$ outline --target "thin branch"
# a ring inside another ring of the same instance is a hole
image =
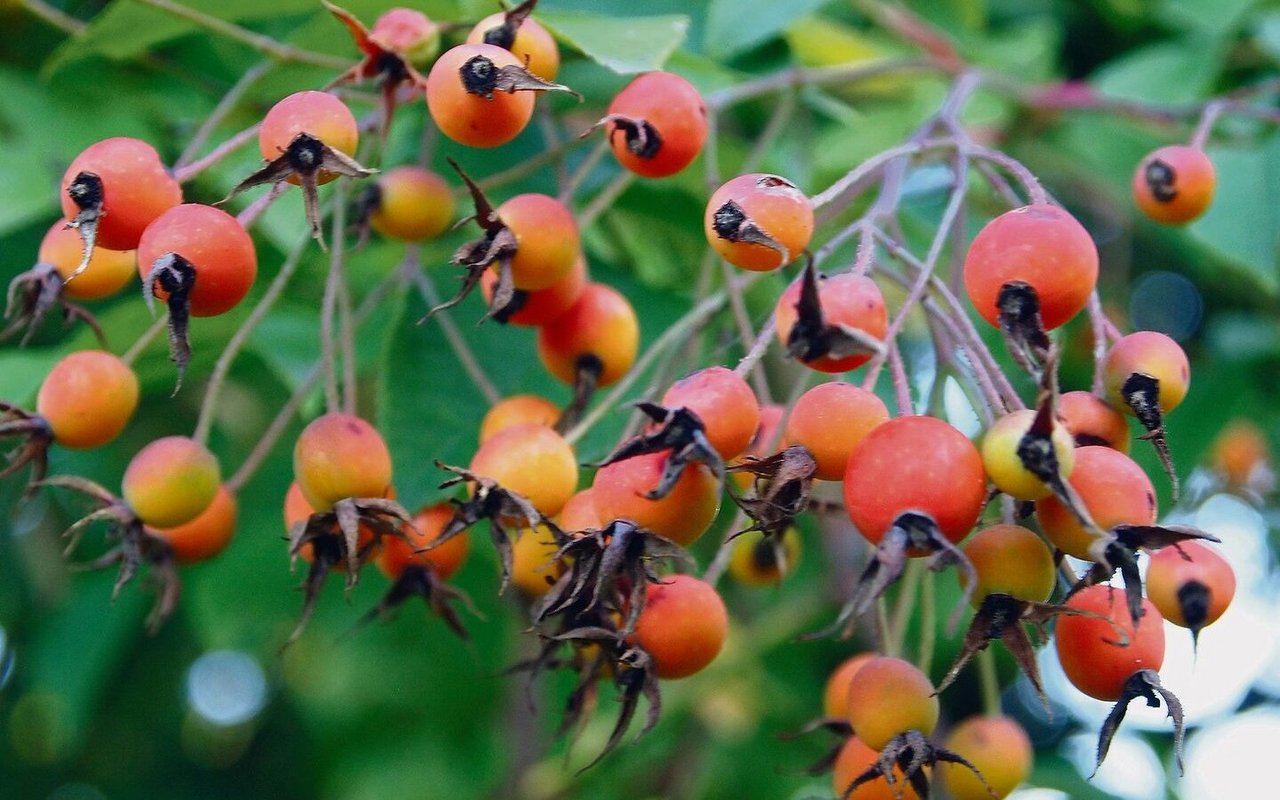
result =
[[[606,153],[610,151],[609,139],[604,138],[588,152],[576,169],[567,177],[557,199],[567,205],[585,180],[600,162]]]
[[[635,181],[636,175],[629,171],[624,170],[617,175],[597,193],[578,215],[579,230],[585,230]]]
[[[497,403],[502,397],[501,393],[491,381],[476,357],[465,337],[452,319],[448,310],[443,310],[433,314],[433,319],[437,321],[450,347],[458,361],[473,383],[490,405]],[[419,268],[410,276],[429,309],[440,305],[441,300],[433,284]]]
[[[263,61],[246,70],[219,101],[197,130],[175,164],[174,169],[175,177],[181,182],[188,178],[177,176],[181,168],[193,160],[198,152],[202,149],[215,128],[226,118],[253,85],[275,65],[270,61]]]
[[[125,353],[121,356],[121,360],[127,365],[132,365],[141,354],[167,326],[168,316],[166,312],[154,321]]]
[[[784,89],[827,85],[832,84],[846,86],[865,80],[899,72],[923,72],[946,73],[946,69],[934,61],[925,59],[892,59],[881,61],[829,67],[801,68],[790,68],[770,76],[746,82],[708,94],[705,99],[708,112],[718,111],[741,102]]]
[[[81,36],[88,24],[41,0],[21,0],[21,4],[28,12],[50,25],[73,37]]]
[[[740,342],[745,346],[747,342],[757,341],[757,335],[753,330],[749,314],[735,268],[721,260],[722,275],[728,295],[731,312],[736,325]],[[767,378],[761,369],[750,369],[749,376],[760,404],[772,403]],[[741,367],[745,360],[737,365]]]
[[[175,166],[173,173],[176,180],[182,183],[190,181],[200,173],[222,160],[241,147],[253,140],[258,133],[262,123],[255,123],[228,138],[203,157],[180,166]],[[190,147],[180,160],[180,164],[198,148]]]

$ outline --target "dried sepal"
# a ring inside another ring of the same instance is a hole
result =
[[[475,55],[462,64],[458,71],[459,77],[466,92],[492,101],[495,92],[513,93],[519,91],[562,92],[570,94],[579,99],[583,99],[579,93],[565,85],[545,80],[535,75],[523,66],[513,64],[499,67],[485,55]]]
[[[1041,313],[1041,306],[1038,295],[1034,287],[1024,281],[1011,281],[1001,286],[997,296],[998,321],[1010,353],[1016,362],[1031,375],[1038,378],[1049,359],[1052,343],[1045,329]]]
[[[81,237],[83,246],[81,261],[64,282],[69,282],[84,272],[87,268],[96,244],[99,223],[103,215],[104,187],[100,176],[92,172],[82,171],[73,178],[66,191],[78,210],[75,216],[67,223],[67,227],[77,229]]]
[[[1170,482],[1173,502],[1177,503],[1180,492],[1180,484],[1172,458],[1167,439],[1167,434],[1159,401],[1159,379],[1143,373],[1131,373],[1122,384],[1121,393],[1125,403],[1132,411],[1147,432],[1138,438],[1151,441]]]
[[[472,486],[469,497],[465,500],[449,499],[454,508],[454,515],[426,549],[433,549],[460,534],[481,520],[489,520],[491,538],[499,554],[502,575],[499,593],[504,592],[510,580],[513,562],[512,540],[519,530],[545,524],[559,537],[563,535],[551,520],[538,511],[527,498],[503,487],[492,479],[476,475],[468,470],[435,461],[438,468],[454,473],[454,477],[447,479],[438,486],[443,489],[466,483]]]
[[[572,397],[553,426],[556,432],[565,434],[578,423],[598,388],[600,377],[603,373],[604,365],[601,359],[595,354],[587,353],[577,357],[575,364],[575,375],[572,390]]]
[[[976,571],[965,554],[944,536],[933,518],[923,512],[905,511],[897,516],[871,555],[852,594],[830,626],[802,637],[806,639],[821,638],[839,633],[840,638],[850,638],[856,617],[866,613],[884,592],[901,577],[908,559],[913,552],[932,554],[929,565],[930,571],[938,571],[954,564],[965,573],[964,590],[948,624],[954,626],[977,581]]]
[[[598,129],[610,125],[614,126],[608,133],[610,139],[618,133],[622,133],[627,150],[638,158],[651,159],[661,150],[663,140],[657,129],[646,120],[621,114],[607,114],[578,136],[583,139]]]
[[[314,239],[325,249],[321,227],[318,194],[319,176],[323,173],[356,178],[363,178],[376,174],[377,170],[364,167],[350,156],[326,144],[321,140],[305,132],[297,134],[279,156],[237,184],[219,204],[225,203],[243,191],[259,185],[279,183],[295,177],[302,188],[306,218]]]
[[[904,780],[919,798],[928,798],[930,794],[929,776],[925,768],[934,768],[940,763],[950,763],[965,767],[973,773],[992,796],[997,797],[983,774],[976,766],[959,754],[930,742],[920,731],[910,730],[895,736],[881,751],[878,760],[857,776],[840,795],[841,800],[848,800],[858,787],[881,777],[900,798],[905,790],[899,783]]]
[[[537,5],[537,0],[525,0],[517,5],[505,10],[502,23],[485,31],[482,38],[484,43],[510,50],[515,40],[519,28],[531,14]]]
[[[9,438],[18,439],[18,443],[4,455],[4,465],[0,469],[0,480],[11,476],[27,465],[31,465],[31,472],[23,496],[29,496],[44,479],[48,469],[48,449],[53,441],[53,434],[46,421],[38,415],[4,401],[0,401],[0,439]]]
[[[746,472],[754,476],[754,497],[741,497],[731,494],[731,498],[752,519],[752,525],[742,531],[736,532],[734,536],[755,530],[761,531],[775,546],[779,546],[781,538],[797,516],[809,507],[811,490],[817,464],[811,453],[802,445],[792,445],[765,459],[749,457],[740,464],[730,467],[729,471]]]
[[[788,355],[803,362],[809,362],[825,357],[841,359],[859,355],[878,355],[884,351],[885,343],[860,329],[839,323],[828,323],[822,309],[818,288],[818,276],[811,257],[803,270],[800,296],[796,304],[797,319],[788,336],[786,344]]]
[[[460,638],[466,640],[469,636],[453,604],[461,605],[473,615],[484,619],[466,592],[451,585],[439,577],[429,565],[410,565],[404,569],[383,595],[376,606],[361,617],[356,627],[363,627],[374,620],[387,617],[397,608],[414,597],[420,597],[432,612],[438,617]]]
[[[1175,759],[1180,775],[1184,771],[1182,754],[1185,731],[1183,707],[1179,699],[1169,690],[1163,686],[1156,671],[1151,669],[1142,669],[1133,673],[1126,681],[1119,698],[1102,725],[1099,736],[1094,775],[1105,759],[1115,734],[1125,717],[1128,705],[1135,699],[1143,697],[1148,707],[1157,708],[1163,700],[1174,727],[1174,747]]]
[[[177,368],[177,378],[174,389],[174,396],[180,390],[191,355],[189,336],[190,304],[190,295],[196,284],[197,274],[193,265],[179,254],[168,252],[156,259],[143,283],[143,295],[149,309],[153,314],[157,287],[166,294],[165,302],[168,309],[168,335],[170,358]]]
[[[711,226],[717,236],[729,242],[756,244],[766,247],[778,253],[782,264],[790,262],[792,257],[787,247],[780,242],[751,218],[742,207],[732,200],[728,200],[713,212]]]
[[[0,341],[6,340],[25,328],[25,332],[20,341],[20,346],[26,346],[54,306],[61,308],[63,317],[68,327],[77,320],[83,320],[92,330],[100,345],[105,349],[107,345],[105,334],[95,317],[82,306],[69,302],[63,294],[64,281],[53,265],[42,262],[14,277],[7,289],[4,317],[9,323],[0,333]]]
[[[1136,626],[1142,614],[1143,588],[1137,562],[1139,549],[1156,550],[1169,546],[1177,546],[1180,542],[1198,540],[1220,543],[1220,538],[1194,527],[1179,524],[1163,525],[1148,525],[1120,524],[1090,545],[1089,552],[1095,562],[1069,591],[1068,597],[1089,586],[1106,583],[1119,571],[1124,584],[1126,601],[1133,622]]]
[[[704,424],[695,412],[684,407],[669,408],[641,400],[634,405],[654,424],[650,430],[626,441],[595,466],[602,467],[637,456],[669,451],[658,485],[643,495],[652,501],[667,497],[690,463],[701,462],[719,479],[723,479],[725,466],[722,458],[706,438]]]
[[[1045,358],[1035,416],[1030,427],[1020,440],[1016,452],[1022,466],[1038,478],[1073,515],[1084,528],[1099,536],[1103,533],[1088,511],[1087,506],[1063,474],[1052,439],[1056,426],[1062,424],[1058,421],[1057,404],[1059,394],[1057,380],[1057,365],[1060,351],[1050,346]]]
[[[813,776],[824,774],[833,768],[845,743],[854,733],[852,726],[847,718],[824,717],[812,720],[797,730],[778,734],[780,740],[789,741],[816,731],[824,731],[834,736],[834,741],[819,759],[802,769],[805,774]]]

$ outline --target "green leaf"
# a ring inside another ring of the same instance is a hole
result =
[[[1202,97],[1206,94],[1219,68],[1219,59],[1214,49],[1203,42],[1181,41],[1169,41],[1143,47],[1108,63],[1095,74],[1095,85],[1099,91],[1109,96],[1151,103],[1187,103]]]
[[[1218,191],[1208,211],[1190,227],[1191,234],[1215,254],[1237,268],[1257,287],[1271,294],[1280,289],[1280,277],[1277,266],[1280,262],[1280,136],[1272,136],[1263,147],[1249,150],[1231,149],[1216,149],[1209,152],[1217,171]]]
[[[1234,31],[1254,4],[1254,0],[1165,0],[1158,12],[1168,22],[1188,31],[1197,31],[1214,38],[1220,38]]]
[[[827,0],[793,0],[789,2],[777,2],[773,0],[713,0],[708,9],[707,25],[703,45],[709,55],[716,58],[730,58],[783,32],[790,24],[825,4]]]
[[[628,74],[660,69],[685,39],[689,26],[689,17],[682,15],[670,15],[639,17],[608,17],[587,13],[564,11],[538,13],[538,19],[560,39],[579,50],[597,63],[617,73]]]

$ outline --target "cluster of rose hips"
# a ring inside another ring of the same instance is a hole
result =
[[[446,583],[467,556],[469,528],[487,522],[508,580],[525,593],[541,652],[526,669],[570,668],[579,678],[565,713],[575,722],[602,680],[616,683],[625,704],[606,752],[621,739],[641,698],[656,723],[660,681],[690,676],[712,663],[726,638],[729,617],[714,583],[666,568],[692,562],[684,550],[712,527],[727,492],[755,534],[734,542],[729,572],[746,583],[777,583],[800,556],[796,517],[825,510],[812,495],[816,481],[841,482],[842,508],[874,553],[832,630],[848,633],[917,557],[938,568],[954,564],[976,613],[960,658],[940,686],[900,658],[860,656],[842,665],[826,687],[825,714],[848,737],[833,764],[840,797],[927,796],[931,771],[959,798],[1007,795],[1030,771],[1031,744],[1013,720],[989,716],[960,723],[940,745],[930,741],[940,717],[938,695],[973,655],[1000,638],[1039,690],[1033,647],[1023,626],[1055,622],[1056,648],[1069,680],[1088,695],[1118,702],[1115,725],[1130,698],[1164,699],[1181,730],[1180,709],[1156,676],[1164,654],[1164,618],[1197,632],[1221,616],[1235,588],[1230,567],[1196,530],[1157,525],[1156,490],[1129,453],[1128,414],[1137,417],[1174,476],[1163,421],[1189,390],[1189,364],[1179,345],[1155,331],[1103,337],[1102,394],[1058,390],[1055,330],[1079,314],[1095,295],[1099,256],[1090,235],[1066,210],[1041,199],[995,217],[974,239],[964,259],[962,280],[976,313],[1003,332],[1012,355],[1042,387],[1033,407],[997,388],[980,447],[944,420],[900,407],[896,417],[872,389],[836,379],[805,390],[790,407],[761,403],[745,377],[753,365],[705,367],[673,383],[657,402],[639,403],[645,422],[583,481],[573,431],[595,388],[615,383],[633,367],[639,343],[638,317],[622,293],[589,279],[573,212],[556,197],[523,193],[495,205],[463,174],[483,236],[459,249],[452,261],[465,269],[464,293],[479,284],[488,304],[487,318],[538,328],[538,352],[549,373],[576,388],[568,409],[531,394],[508,397],[490,408],[468,467],[442,465],[455,498],[412,514],[395,501],[390,450],[374,425],[336,407],[308,424],[294,446],[294,483],[282,503],[290,554],[310,563],[300,633],[327,575],[338,571],[352,583],[370,560],[393,582],[374,615],[418,594],[461,635],[466,629],[452,604],[467,598]],[[93,320],[72,302],[115,294],[137,269],[145,297],[167,304],[172,355],[181,373],[188,361],[188,318],[223,314],[246,297],[258,272],[254,245],[241,220],[211,205],[185,203],[180,185],[145,142],[113,137],[87,148],[69,166],[59,194],[66,220],[53,224],[31,269],[11,286],[12,331],[37,327],[52,308]],[[6,474],[32,463],[32,480],[81,491],[97,505],[70,533],[107,521],[119,543],[100,564],[120,563],[122,584],[146,563],[163,579],[157,622],[178,602],[175,564],[207,559],[224,549],[235,531],[236,503],[202,437],[168,436],[145,446],[128,464],[119,496],[81,478],[44,475],[47,447],[94,448],[117,438],[138,405],[138,381],[127,361],[104,350],[64,357],[45,378],[32,412],[4,402],[0,435],[22,437]],[[493,148],[512,140],[531,121],[536,92],[555,91],[559,54],[527,3],[479,22],[465,42],[437,56],[441,28],[416,11],[393,9],[368,30],[348,12],[329,7],[352,32],[364,59],[334,83],[376,80],[383,92],[383,128],[404,93],[421,91],[438,130],[462,145]],[[775,174],[735,176],[711,194],[703,221],[708,243],[726,262],[754,274],[803,263],[774,308],[776,336],[787,354],[816,372],[840,376],[888,353],[896,333],[871,263],[820,275],[807,251],[815,228],[814,203],[794,183]],[[320,238],[318,185],[374,174],[355,160],[361,126],[335,94],[307,90],[282,99],[263,118],[258,140],[266,165],[236,189],[286,182],[302,186],[313,233]],[[621,167],[647,179],[676,175],[698,157],[708,132],[705,106],[696,88],[675,74],[651,71],[619,91],[599,122]],[[455,216],[450,186],[423,166],[403,165],[384,171],[358,201],[361,221],[384,236],[412,243],[443,234]],[[1146,158],[1133,178],[1136,203],[1154,220],[1183,223],[1203,212],[1213,192],[1213,169],[1199,148],[1168,147]],[[1011,498],[997,524],[979,524],[996,494]],[[1074,578],[1061,603],[1050,603],[1061,572]],[[1063,555],[1090,562],[1077,577]],[[1150,554],[1144,582],[1137,565]]]

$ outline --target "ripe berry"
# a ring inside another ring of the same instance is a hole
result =
[[[505,488],[525,497],[542,513],[549,516],[559,511],[576,490],[578,478],[577,462],[572,448],[563,437],[549,427],[535,423],[525,423],[504,429],[485,440],[471,461],[470,470],[478,476],[491,478]]]
[[[860,330],[874,339],[883,340],[888,328],[888,317],[883,295],[874,281],[867,277],[845,272],[820,280],[818,286],[819,300],[826,325],[842,325]],[[785,348],[798,319],[797,304],[801,297],[802,281],[798,279],[790,284],[780,297],[775,310],[778,338]],[[870,360],[871,355],[867,353],[838,358],[826,355],[803,362],[812,369],[831,374],[844,372],[858,367]]]
[[[873,393],[845,382],[834,381],[817,385],[800,396],[788,418],[783,439],[788,444],[801,444],[807,448],[817,463],[816,478],[824,480],[842,480],[851,453],[873,429],[890,418],[884,403]]]
[[[1059,615],[1055,631],[1056,649],[1064,671],[1071,683],[1083,692],[1099,700],[1112,701],[1119,698],[1125,682],[1136,671],[1142,669],[1160,670],[1165,652],[1165,636],[1162,616],[1149,599],[1142,598],[1142,614],[1139,625],[1135,628],[1121,591],[1106,585],[1095,585],[1082,590],[1065,602],[1068,607],[1087,611],[1102,617]]]
[[[623,167],[643,177],[659,178],[677,174],[695,159],[701,150],[707,135],[706,111],[702,96],[687,80],[674,73],[655,71],[638,76],[615,96],[606,113],[607,136],[616,158]]]
[[[1066,210],[1047,204],[1034,204],[1007,212],[995,218],[982,229],[972,243],[964,261],[964,283],[975,308],[992,325],[999,326],[998,296],[1004,284],[1017,281],[1030,285],[1036,292],[1045,329],[1051,330],[1065,323],[1083,308],[1096,284],[1098,269],[1098,251],[1087,231]]]
[[[288,151],[298,135],[305,133],[332,149],[354,157],[358,143],[358,124],[353,114],[343,102],[333,95],[318,91],[301,91],[288,96],[277,102],[264,116],[259,132],[259,146],[262,157],[272,162]],[[334,180],[339,175],[322,169],[315,176],[317,185]],[[299,173],[315,169],[318,164],[306,162],[291,164]],[[295,185],[301,182],[297,174],[292,174],[286,179]],[[299,153],[302,159],[310,158],[315,154]]]
[[[414,242],[435,238],[448,229],[453,220],[456,202],[448,185],[438,174],[417,166],[405,165],[393,168],[382,174],[373,188],[368,202],[370,206],[368,220],[373,229],[385,236],[403,241]]]
[[[1181,224],[1196,219],[1207,209],[1213,198],[1216,182],[1215,168],[1205,152],[1199,148],[1180,145],[1172,145],[1157,149],[1142,160],[1135,171],[1132,182],[1132,190],[1135,201],[1141,211],[1152,220],[1167,224]]]
[[[555,557],[559,546],[550,528],[541,524],[531,528],[522,529],[516,537],[512,546],[511,581],[527,596],[535,598],[544,595],[562,574],[564,567]]]
[[[670,409],[683,407],[695,413],[703,423],[708,441],[721,457],[727,461],[736,457],[746,450],[757,430],[760,420],[760,407],[754,392],[744,379],[732,370],[717,365],[694,372],[675,382],[662,397],[660,404]]]
[[[246,296],[257,275],[256,252],[250,236],[236,218],[217,208],[198,204],[183,204],[167,210],[146,229],[138,245],[138,268],[145,283],[150,279],[155,297],[164,300],[170,295],[168,279],[157,272],[157,262],[172,262],[172,269],[179,273],[188,292],[187,299],[191,314],[198,317],[216,316],[233,308]]]
[[[1034,756],[1032,744],[1025,730],[1012,718],[1001,716],[975,716],[964,720],[949,733],[945,742],[945,747],[968,761],[982,773],[986,785],[966,767],[945,761],[938,766],[938,774],[955,800],[998,800],[1007,796],[1030,775]]]
[[[894,783],[890,784],[882,775],[859,786],[850,793],[845,793],[849,786],[863,773],[878,761],[880,752],[865,745],[856,735],[845,741],[834,764],[833,785],[836,797],[842,800],[920,800],[920,796],[906,780],[899,766],[894,766]],[[923,772],[927,775],[930,769],[923,766]]]
[[[1040,603],[1048,600],[1056,581],[1056,568],[1052,552],[1040,537],[1025,527],[1009,524],[996,524],[979,531],[967,540],[961,549],[973,565],[977,576],[977,583],[970,597],[971,604],[977,609],[987,595],[999,593],[1024,601]],[[959,572],[962,586],[967,587],[965,572]]]
[[[554,321],[576,303],[587,285],[588,277],[585,259],[579,253],[567,275],[546,288],[532,291],[517,290],[512,302],[495,313],[493,317],[500,322],[523,326],[542,326]],[[481,275],[480,286],[487,305],[491,304],[498,276],[495,270],[487,270]]]
[[[841,663],[830,675],[825,685],[823,699],[824,717],[848,720],[848,694],[851,681],[861,667],[878,655],[872,652],[864,652],[851,656]]]
[[[1087,391],[1072,391],[1061,394],[1058,403],[1058,410],[1062,423],[1072,435],[1077,446],[1096,445],[1110,447],[1123,453],[1129,453],[1130,437],[1128,424],[1124,416],[1104,400]]]
[[[1177,407],[1185,397],[1189,387],[1190,376],[1187,356],[1180,346],[1166,335],[1153,331],[1139,331],[1121,338],[1108,353],[1104,366],[1104,380],[1109,401],[1126,413],[1134,414],[1125,386],[1134,374],[1148,376],[1158,381],[1158,398],[1160,411],[1166,413]]]
[[[224,485],[219,487],[213,500],[206,509],[193,519],[183,524],[167,528],[152,528],[150,533],[166,541],[172,550],[177,563],[193,563],[206,560],[220,553],[230,542],[235,532],[238,510],[236,498]]]
[[[727,636],[728,618],[722,599],[711,585],[687,575],[673,575],[658,583],[651,583],[647,586],[645,606],[636,623],[633,639],[652,656],[655,674],[660,678],[669,679],[683,678],[699,672],[713,661],[720,651]]]
[[[64,447],[79,449],[96,447],[114,440],[129,422],[137,406],[139,393],[138,380],[131,367],[113,354],[103,351],[78,351],[65,356],[49,372],[37,393],[36,410],[52,430],[55,441]]]
[[[1150,525],[1156,520],[1156,496],[1151,481],[1138,465],[1124,454],[1106,447],[1088,446],[1076,448],[1075,465],[1068,481],[1095,522],[1105,531],[1118,524]],[[1036,502],[1036,515],[1042,530],[1055,547],[1074,557],[1090,560],[1095,558],[1088,548],[1096,539],[1056,497],[1049,497]]]
[[[719,481],[703,464],[695,462],[688,465],[668,495],[658,500],[650,500],[642,495],[657,487],[670,450],[630,458],[610,464],[597,471],[592,488],[595,505],[601,521],[607,523],[617,519],[627,520],[683,546],[689,545],[709,528],[719,509],[721,495]]]
[[[704,219],[704,229],[709,243],[728,263],[752,271],[770,271],[795,260],[807,247],[814,229],[813,203],[792,182],[775,175],[754,173],[735,177],[716,190],[709,200]]]
[[[1235,593],[1236,581],[1232,567],[1217,551],[1200,542],[1188,541],[1174,547],[1167,547],[1152,553],[1145,584],[1148,597],[1165,618],[1177,625],[1189,628],[1195,633],[1219,619],[1229,605]]]
[[[901,659],[888,657],[876,657],[861,666],[850,681],[848,700],[849,718],[859,738],[870,748],[880,751],[896,736],[908,731],[918,731],[926,736],[931,735],[938,721],[940,708],[933,684],[927,676],[912,664]]]
[[[480,44],[495,45],[511,52],[520,64],[525,65],[530,72],[547,81],[553,81],[558,73],[560,59],[557,45],[550,33],[536,20],[526,17],[519,21],[513,35],[503,27],[507,17],[504,12],[498,12],[484,18],[473,27],[466,40],[468,44]]]
[[[496,208],[497,215],[516,240],[516,251],[509,262],[515,289],[527,291],[545,289],[554,285],[568,276],[581,256],[577,224],[571,211],[557,199],[543,194],[530,193],[514,196]]]
[[[603,284],[588,282],[577,302],[559,317],[540,328],[538,338],[538,354],[544,365],[557,379],[573,385],[581,368],[599,368],[598,386],[606,386],[613,383],[629,370],[635,359],[639,341],[639,329],[635,311],[627,299],[617,291]]]
[[[451,139],[465,145],[485,148],[496,147],[513,139],[525,128],[532,116],[534,104],[533,93],[523,91],[509,92],[493,90],[491,83],[499,69],[509,66],[521,66],[524,61],[503,48],[486,44],[463,44],[446,51],[436,61],[427,77],[426,100],[431,116],[441,131]]]
[[[406,8],[391,8],[379,16],[370,32],[370,39],[383,48],[399,55],[416,67],[427,67],[439,52],[441,27],[420,11]]]
[[[294,449],[294,474],[303,496],[316,511],[328,511],[337,501],[349,498],[381,498],[386,495],[392,479],[391,456],[383,439],[376,429],[363,419],[352,415],[334,412],[319,417],[307,425],[300,435]]]
[[[453,509],[448,503],[425,507],[412,518],[413,528],[403,527],[407,541],[396,536],[385,536],[376,559],[377,567],[393,581],[409,566],[428,567],[442,580],[447,580],[461,567],[469,552],[470,540],[466,532],[453,537],[437,547],[426,549],[440,534],[453,516]]]
[[[494,404],[486,413],[480,425],[479,440],[482,444],[503,430],[517,425],[531,423],[552,427],[561,414],[560,409],[550,401],[536,395],[522,394],[507,397]]]
[[[1036,421],[1037,411],[1033,409],[1015,410],[996,420],[983,438],[981,450],[985,470],[993,483],[1002,491],[1016,499],[1026,501],[1037,500],[1052,494],[1050,488],[1025,466],[1018,454],[1020,443]],[[1050,438],[1060,473],[1063,477],[1070,475],[1074,464],[1074,444],[1071,434],[1064,426],[1054,423]]]
[[[763,458],[780,449],[781,440],[778,429],[786,412],[786,408],[778,404],[767,404],[760,407],[760,423],[745,454],[757,458]],[[746,472],[731,472],[730,476],[742,491],[747,491],[754,483],[754,476]],[[742,458],[733,459],[733,463],[741,463]]]
[[[214,500],[220,488],[220,469],[216,457],[203,445],[188,437],[170,436],[153,441],[136,454],[130,462],[122,479],[122,493],[127,504],[145,524],[158,528],[171,528],[191,521],[207,509]]]
[[[136,252],[132,250],[116,251],[99,246],[94,248],[86,269],[73,280],[63,285],[62,293],[66,298],[78,300],[91,300],[104,298],[118,292],[136,273]],[[64,281],[80,266],[83,253],[83,245],[79,233],[60,220],[49,229],[41,243],[38,252],[38,262],[52,265]]]
[[[986,501],[986,491],[982,460],[973,444],[958,430],[942,420],[925,416],[909,416],[891,419],[872,430],[852,453],[847,464],[843,487],[846,509],[859,532],[874,544],[878,544],[900,513],[911,511],[927,514],[936,522],[942,534],[953,543],[959,541],[971,531]]]
[[[62,180],[60,200],[63,214],[68,219],[75,219],[81,209],[68,191],[84,172],[101,180],[101,214],[97,229],[97,246],[113,250],[131,250],[136,248],[145,228],[166,210],[182,202],[182,192],[178,183],[168,172],[154,149],[142,140],[124,137],[116,137],[103,140],[89,146],[72,161]]]
[[[295,480],[287,490],[283,505],[283,511],[286,537],[290,534],[294,526],[307,520],[318,511],[306,498],[299,483]],[[378,536],[368,524],[361,522],[358,527],[357,540],[357,549],[363,552],[372,547],[379,551],[393,537],[387,536]],[[303,542],[297,554],[310,564],[314,558],[314,546],[312,542]],[[338,559],[329,568],[346,573],[348,564],[347,559]],[[395,494],[393,487],[388,487],[386,497],[394,498]],[[336,535],[341,535],[335,523],[331,531]]]

